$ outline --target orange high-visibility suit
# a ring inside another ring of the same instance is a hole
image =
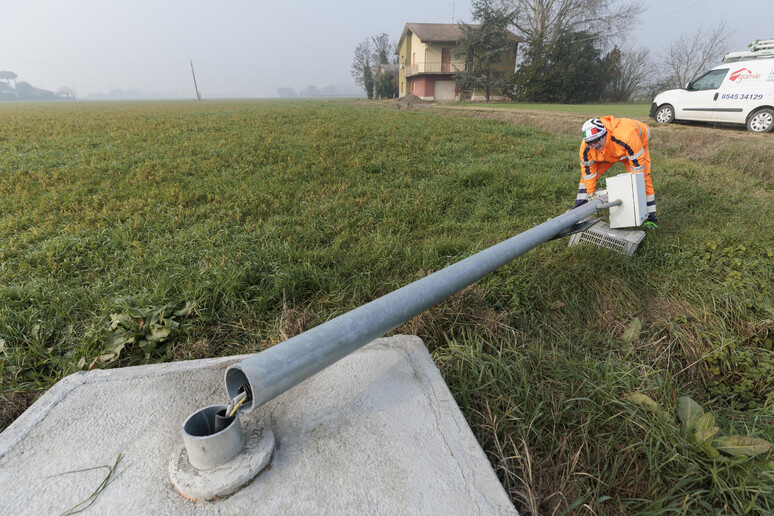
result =
[[[655,195],[650,174],[651,164],[648,145],[650,134],[650,128],[645,124],[636,120],[606,116],[599,118],[607,131],[604,137],[607,141],[602,149],[598,151],[588,146],[585,141],[581,141],[580,152],[581,178],[577,196],[577,201],[586,200],[595,192],[598,178],[616,162],[622,161],[628,172],[644,172],[648,213],[655,215],[656,208]]]

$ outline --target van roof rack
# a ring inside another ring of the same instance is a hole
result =
[[[728,63],[746,60],[774,58],[774,38],[770,39],[762,40],[756,40],[748,44],[749,50],[744,51],[730,52],[725,55],[722,61]]]
[[[749,44],[748,43],[748,47],[754,52],[761,49],[770,49],[774,48],[774,38],[770,39],[764,40],[756,40]]]

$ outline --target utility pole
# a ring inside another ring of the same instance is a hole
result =
[[[201,101],[201,96],[199,92],[197,84],[193,65],[192,60],[190,60],[190,62],[192,73],[195,88],[196,92],[197,100]]]

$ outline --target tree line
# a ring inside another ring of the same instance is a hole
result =
[[[398,94],[398,79],[397,72],[385,71],[384,65],[397,64],[397,56],[393,56],[397,43],[391,40],[387,33],[382,33],[377,36],[369,37],[356,46],[351,70],[352,76],[356,83],[365,90],[368,99],[379,98],[395,98]]]
[[[18,77],[17,74],[11,71],[0,71],[0,100],[76,100],[75,90],[65,87],[60,88],[57,92],[37,88],[24,81],[15,81]]]
[[[684,34],[670,44],[662,55],[654,57],[649,49],[641,47],[631,40],[631,29],[642,24],[643,6],[642,2],[599,0],[472,0],[472,15],[475,25],[460,23],[462,35],[451,54],[465,65],[455,71],[455,79],[463,90],[484,90],[488,101],[491,92],[498,91],[517,101],[563,103],[618,102],[652,98],[659,91],[681,87],[720,60],[727,50],[728,29],[723,21],[708,29],[701,28],[693,34]],[[386,62],[387,50],[383,45],[390,41],[386,33],[366,40],[356,47],[351,74],[371,99],[382,94],[377,91],[373,65]],[[524,38],[519,47],[517,69],[512,73],[497,72],[494,66],[513,50],[513,40],[507,37],[509,31]]]

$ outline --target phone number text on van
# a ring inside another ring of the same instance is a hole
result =
[[[723,99],[746,100],[759,100],[763,98],[763,94],[724,94],[720,97]]]

